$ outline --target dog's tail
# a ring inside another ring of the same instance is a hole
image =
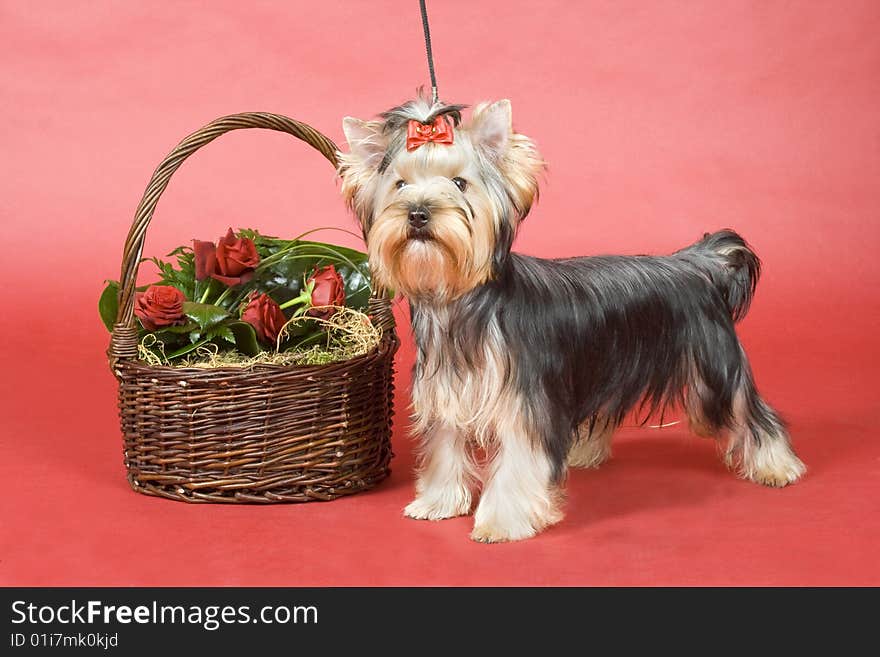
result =
[[[753,297],[760,274],[761,266],[760,260],[742,237],[732,230],[726,229],[710,234],[705,234],[702,240],[676,253],[680,257],[690,260],[707,274],[724,299],[734,321],[738,321],[745,316]]]

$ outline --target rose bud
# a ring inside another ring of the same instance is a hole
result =
[[[152,285],[144,292],[137,295],[135,304],[134,313],[140,320],[142,325],[149,331],[154,331],[161,328],[185,323],[183,304],[186,300],[185,295],[179,290],[172,286]]]
[[[255,330],[259,339],[266,342],[275,342],[282,328],[287,320],[279,305],[264,293],[254,296],[252,295],[242,314],[241,319],[251,325]]]
[[[202,281],[212,276],[216,271],[217,264],[216,257],[216,248],[213,242],[202,241],[193,239],[193,245],[195,272],[195,276],[198,281]]]
[[[332,264],[314,272],[307,282],[313,285],[310,303],[312,307],[308,310],[308,315],[326,319],[333,315],[336,309],[331,306],[344,306],[346,297],[343,279]]]
[[[210,275],[215,279],[229,286],[237,285],[248,282],[252,278],[254,269],[259,264],[260,259],[253,241],[247,238],[236,238],[231,227],[226,236],[219,238],[214,255],[216,262],[216,270]]]

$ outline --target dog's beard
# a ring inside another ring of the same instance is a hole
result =
[[[433,210],[429,226],[416,234],[408,226],[406,209],[395,207],[376,218],[368,238],[370,261],[374,279],[382,286],[396,290],[410,298],[425,302],[446,303],[489,279],[491,267],[491,239],[484,234],[476,236],[477,226],[463,209],[453,206]]]
[[[459,287],[459,275],[455,253],[443,242],[434,238],[409,238],[401,244],[393,264],[394,278],[398,284],[398,288],[407,296],[414,298],[446,299],[457,294]]]

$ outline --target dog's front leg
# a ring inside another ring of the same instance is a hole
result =
[[[470,513],[472,502],[472,489],[474,481],[474,466],[465,435],[447,426],[431,429],[424,436],[416,482],[417,498],[405,508],[404,514],[410,518],[436,520],[464,515]]]
[[[501,419],[497,427],[497,446],[490,464],[484,489],[475,514],[475,524],[470,538],[480,542],[497,542],[519,540],[528,538],[562,519],[560,505],[561,491],[553,481],[553,466],[540,441],[515,414]]]

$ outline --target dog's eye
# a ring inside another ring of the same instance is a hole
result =
[[[399,179],[395,184],[395,188],[399,190],[403,188],[407,184],[405,180]]]
[[[464,179],[460,177],[456,177],[452,179],[453,182],[458,188],[461,192],[465,192],[468,186],[468,182]]]

